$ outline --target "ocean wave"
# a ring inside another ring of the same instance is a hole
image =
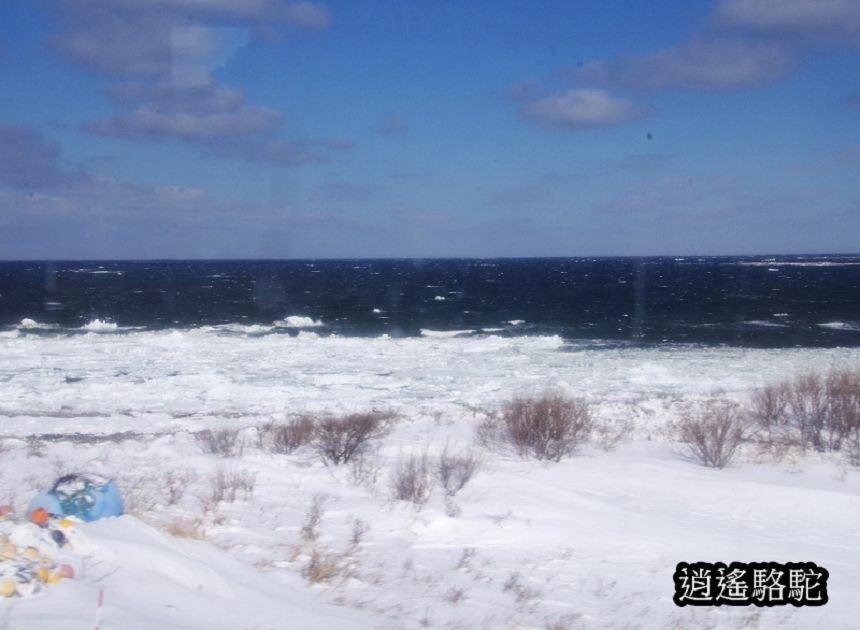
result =
[[[460,337],[472,335],[473,331],[472,329],[465,330],[458,330],[444,331],[425,329],[421,329],[420,332],[422,337],[438,339],[442,339]]]
[[[849,322],[835,321],[833,322],[819,323],[817,327],[833,330],[860,331],[860,322]]]
[[[58,328],[57,324],[47,324],[36,321],[30,318],[23,318],[17,326],[18,330],[49,330]]]
[[[744,325],[756,327],[767,328],[788,328],[789,326],[783,322],[774,322],[766,320],[749,320],[741,322]]]
[[[270,325],[250,324],[251,325],[239,324],[228,324],[221,327],[215,327],[221,330],[225,330],[229,332],[248,335],[249,336],[261,336],[273,332],[274,326]]]
[[[310,328],[321,327],[324,325],[322,320],[314,320],[312,317],[291,315],[281,320],[274,321],[274,326],[293,328]]]
[[[846,261],[740,261],[734,264],[741,266],[764,267],[829,267],[852,266],[859,266],[860,262]]]
[[[116,323],[96,318],[81,326],[81,329],[91,332],[96,332],[100,333],[109,332],[115,332],[119,330],[119,326]]]

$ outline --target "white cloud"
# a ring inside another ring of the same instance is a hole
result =
[[[571,89],[561,94],[545,97],[527,104],[522,111],[525,115],[550,126],[573,130],[582,130],[621,125],[638,117],[640,113],[629,101],[610,95],[607,91],[596,89]]]
[[[860,3],[856,0],[721,0],[714,13],[715,20],[719,23],[731,27],[800,35],[832,44],[849,42],[855,44],[860,44]]]
[[[331,21],[331,17],[327,9],[322,5],[304,1],[304,2],[289,3],[283,10],[283,15],[287,21],[296,26],[304,28],[308,30],[323,30],[327,28]]]
[[[201,143],[208,143],[231,138],[258,134],[273,129],[281,120],[281,113],[269,107],[251,106],[243,107],[235,111],[203,113],[179,112],[160,112],[146,105],[131,112],[100,122],[89,125],[89,129],[97,134],[156,139],[166,137]]]
[[[118,0],[84,3],[64,0],[69,27],[57,38],[61,50],[90,70],[110,76],[107,94],[123,110],[113,116],[85,126],[92,133],[152,141],[175,140],[199,146],[214,154],[286,166],[322,161],[326,153],[340,148],[335,141],[284,141],[271,138],[282,122],[283,114],[273,107],[246,103],[241,89],[217,83],[214,71],[247,42],[252,30],[285,25],[316,32],[327,27],[331,16],[322,4],[276,0]]]
[[[753,42],[739,39],[714,39],[696,38],[682,46],[668,48],[644,57],[622,61],[609,71],[622,84],[648,88],[697,87],[720,89],[760,84],[784,76],[793,66],[792,56],[777,44]]]
[[[172,186],[147,186],[119,179],[96,176],[81,166],[70,166],[63,163],[59,146],[31,129],[0,124],[0,215],[66,214],[97,215],[116,213],[118,208],[131,213],[192,207],[202,208],[207,196],[203,189]]]

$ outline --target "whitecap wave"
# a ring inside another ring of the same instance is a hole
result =
[[[469,335],[474,331],[470,330],[461,330],[441,331],[426,329],[421,329],[420,332],[423,337],[441,339],[458,337],[459,336]]]
[[[96,318],[81,327],[81,328],[90,332],[112,332],[117,331],[119,327],[116,323]]]
[[[749,326],[764,328],[788,328],[788,325],[782,322],[776,322],[765,320],[749,320],[741,322],[743,324]]]
[[[274,323],[276,326],[294,328],[306,328],[321,327],[324,325],[322,320],[314,320],[312,317],[291,315],[282,320],[279,320]]]
[[[22,330],[41,330],[54,329],[58,328],[58,324],[45,324],[37,321],[30,318],[23,318],[17,326],[17,329]]]
[[[860,330],[860,323],[854,322],[849,322],[836,321],[823,323],[818,324],[818,327],[833,330],[837,330],[856,331]]]
[[[846,261],[741,261],[733,264],[741,266],[766,267],[826,267],[849,266],[855,266],[860,265],[860,262]]]

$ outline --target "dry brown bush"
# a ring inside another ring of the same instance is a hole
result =
[[[316,493],[313,498],[299,533],[303,541],[308,544],[315,543],[320,534],[319,526],[325,512],[325,506],[331,497],[324,493]]]
[[[202,519],[198,518],[192,519],[177,519],[168,523],[166,527],[167,532],[173,537],[200,540],[206,540],[206,535],[203,526]]]
[[[373,411],[342,416],[328,416],[318,420],[314,433],[313,446],[324,462],[336,465],[346,463],[369,448],[371,442],[388,434],[393,425],[394,415],[386,412]]]
[[[204,453],[217,455],[225,457],[236,457],[242,454],[244,448],[244,444],[240,439],[240,429],[227,429],[213,430],[205,429],[194,434]]]
[[[459,453],[451,453],[447,445],[440,454],[435,466],[436,477],[447,495],[451,498],[458,493],[471,479],[480,470],[482,463],[479,457],[474,451],[470,450]]]
[[[342,575],[345,571],[346,564],[344,555],[337,553],[327,553],[316,548],[311,550],[309,558],[307,562],[302,568],[302,576],[313,584],[329,582],[335,578]]]
[[[594,422],[593,429],[593,440],[596,446],[606,451],[611,451],[621,443],[629,440],[633,430],[633,422],[629,419],[620,419],[618,420],[605,420]]]
[[[754,392],[748,412],[750,418],[760,428],[762,440],[771,445],[794,445],[819,451],[838,451],[845,448],[851,458],[856,446],[858,463],[860,463],[860,371],[844,369],[835,369],[825,373],[807,373],[791,379],[769,385]]]
[[[501,413],[488,415],[477,429],[477,440],[489,448],[511,448],[522,457],[533,457],[540,460],[559,461],[591,438],[593,424],[588,405],[583,399],[570,397],[559,391],[548,390],[536,396],[516,397],[504,404]]]
[[[429,498],[432,488],[432,480],[430,467],[427,455],[411,456],[398,462],[391,478],[391,486],[392,496],[395,500],[408,501],[418,506],[424,505]]]
[[[248,500],[252,498],[256,483],[256,474],[252,473],[247,470],[236,471],[219,467],[210,479],[210,494],[209,499],[211,503],[225,502],[230,503],[235,502],[241,492],[244,499]]]
[[[747,424],[738,404],[731,401],[719,399],[711,399],[687,408],[678,422],[671,425],[670,429],[674,436],[684,447],[687,454],[706,466],[722,469],[731,461],[746,436]]]
[[[316,425],[314,419],[308,415],[292,419],[285,424],[270,423],[259,428],[261,447],[277,454],[291,454],[301,447],[310,443],[314,437]]]
[[[189,486],[196,481],[197,475],[194,471],[190,469],[184,470],[171,470],[165,473],[163,480],[163,487],[166,493],[167,505],[173,506],[179,503],[185,494]]]

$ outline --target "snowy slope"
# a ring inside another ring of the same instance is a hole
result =
[[[566,345],[556,338],[462,338],[433,334],[417,339],[359,339],[249,335],[200,330],[181,333],[110,332],[57,338],[16,333],[0,336],[0,433],[4,434],[0,499],[22,509],[32,495],[65,471],[86,470],[114,477],[127,499],[131,517],[83,526],[81,576],[35,598],[0,601],[0,628],[93,628],[99,588],[105,587],[104,628],[349,628],[754,628],[857,628],[860,601],[860,472],[838,455],[793,454],[776,461],[747,448],[727,470],[708,470],[682,457],[664,432],[682,402],[721,390],[741,401],[752,387],[808,369],[860,364],[859,349],[623,348]],[[403,458],[426,452],[431,460],[447,445],[456,452],[470,447],[481,409],[492,409],[513,393],[552,384],[588,398],[600,420],[633,419],[634,440],[611,452],[589,447],[559,464],[543,464],[475,447],[483,468],[454,499],[447,501],[437,486],[424,507],[391,499],[390,476]],[[822,608],[679,609],[672,603],[672,575],[677,561],[812,561],[830,570],[830,602]],[[402,418],[363,471],[326,466],[307,448],[286,457],[259,449],[256,427],[308,411],[353,412],[373,407],[397,410]],[[245,447],[232,458],[205,453],[191,432],[208,426],[241,428]],[[211,501],[213,479],[219,470],[253,477],[254,491],[231,502]],[[305,577],[314,550],[339,566],[332,580],[312,585]],[[314,543],[301,536],[315,496],[325,496]],[[362,533],[353,545],[357,522]]]
[[[79,525],[72,554],[79,559],[79,577],[48,588],[37,596],[0,602],[4,627],[43,629],[93,628],[96,622],[99,593],[103,589],[101,628],[186,630],[206,628],[232,630],[240,629],[313,628],[331,624],[339,628],[366,628],[371,620],[359,612],[322,605],[308,595],[301,580],[293,580],[292,587],[269,580],[253,568],[234,559],[208,543],[173,539],[129,515],[90,524]]]

